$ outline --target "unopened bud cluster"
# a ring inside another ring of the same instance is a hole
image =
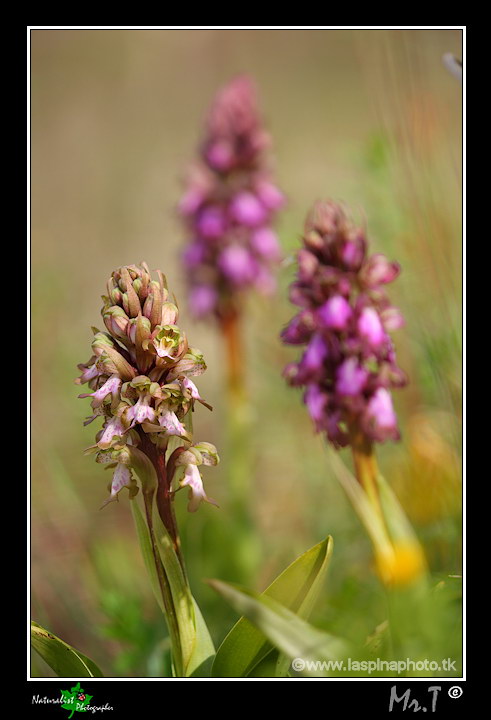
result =
[[[360,432],[371,441],[382,442],[388,439],[399,439],[399,433],[390,390],[406,384],[406,377],[397,365],[394,347],[389,332],[403,325],[402,313],[391,305],[384,287],[398,276],[401,268],[381,254],[368,255],[365,231],[349,221],[342,207],[332,202],[317,202],[306,220],[302,249],[298,253],[298,275],[290,290],[290,300],[301,309],[283,331],[282,338],[285,343],[307,346],[299,362],[289,364],[283,373],[291,386],[305,386],[304,399],[317,431],[324,432],[336,447],[346,446]]]
[[[220,318],[229,313],[240,293],[245,289],[253,287],[266,294],[274,291],[275,283],[273,269],[280,259],[280,250],[277,237],[271,226],[275,213],[284,205],[284,197],[273,183],[265,159],[265,151],[270,147],[270,137],[263,127],[257,110],[254,86],[248,76],[238,76],[219,92],[209,113],[206,135],[202,145],[201,160],[192,168],[186,192],[180,203],[179,210],[185,221],[190,240],[185,250],[183,259],[190,287],[190,306],[194,316],[201,317],[213,314]]]
[[[110,276],[101,314],[107,331],[102,332],[93,327],[92,355],[87,363],[79,365],[81,375],[75,382],[88,385],[92,392],[78,396],[92,398],[92,415],[86,420],[85,425],[101,416],[104,424],[96,436],[96,444],[88,450],[97,454],[97,461],[114,468],[109,500],[115,500],[122,487],[129,487],[131,497],[138,491],[131,470],[131,447],[138,446],[146,436],[164,453],[170,436],[177,436],[183,445],[192,449],[192,430],[188,419],[196,401],[206,405],[191,377],[202,374],[207,369],[201,352],[189,346],[186,336],[177,324],[179,312],[176,303],[170,299],[164,276],[159,271],[157,280],[152,279],[147,264],[121,267]],[[218,457],[214,446],[204,443],[206,459],[197,451],[186,467],[184,480],[180,483],[190,487],[190,509],[195,510],[200,500],[207,500],[198,468],[199,464],[217,464]]]

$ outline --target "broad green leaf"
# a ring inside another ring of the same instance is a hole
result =
[[[244,615],[266,636],[269,641],[290,659],[299,658],[307,662],[337,660],[347,654],[347,646],[344,641],[319,630],[310,625],[290,610],[266,595],[261,595],[237,586],[212,579],[209,584],[230,603],[233,608]],[[308,674],[324,676],[328,670],[313,670]]]
[[[261,597],[268,597],[278,602],[303,619],[308,618],[321,589],[332,553],[333,539],[329,537],[303,554],[281,573],[263,593]],[[248,618],[241,618],[227,635],[217,652],[212,671],[213,677],[243,677],[248,675],[253,669],[271,650],[271,646],[264,634]],[[277,672],[282,672],[280,666]]]
[[[102,673],[94,662],[74,648],[57,637],[35,622],[31,620],[31,645],[43,659],[59,677],[73,678],[76,677],[103,677]]]
[[[248,676],[256,678],[263,677],[273,678],[279,676],[279,669],[278,664],[286,657],[275,648],[272,648],[266,656],[249,671]],[[290,660],[288,658],[286,661],[289,666]],[[286,674],[282,666],[283,675],[287,675]]]

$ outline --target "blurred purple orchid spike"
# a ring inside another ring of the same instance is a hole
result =
[[[271,226],[275,215],[285,202],[283,195],[272,182],[265,155],[270,146],[270,138],[263,126],[258,112],[254,85],[248,76],[238,76],[218,92],[208,116],[206,131],[201,150],[201,158],[191,170],[186,191],[180,202],[179,210],[188,231],[189,242],[182,256],[190,288],[190,304],[192,313],[197,317],[215,316],[220,320],[237,312],[237,300],[246,289],[254,288],[267,295],[275,289],[274,266],[278,264],[281,255],[278,240]]]
[[[307,346],[299,362],[289,364],[285,369],[285,377],[291,385],[305,387],[304,399],[317,431],[323,432],[335,447],[358,444],[364,440],[366,444],[400,438],[390,390],[406,384],[406,377],[396,363],[394,347],[389,332],[403,325],[402,314],[390,304],[384,287],[398,276],[401,268],[381,254],[368,255],[365,231],[349,222],[342,207],[332,202],[317,202],[307,218],[302,249],[298,253],[298,275],[290,290],[290,300],[301,309],[283,331],[282,338],[285,343]]]
[[[176,478],[169,472],[165,457],[169,439],[176,435],[181,444],[180,449],[193,447],[191,425],[188,421],[196,400],[211,409],[202,398],[190,377],[202,374],[207,369],[201,352],[189,346],[186,336],[177,325],[179,308],[170,300],[164,276],[159,271],[157,280],[152,280],[147,264],[143,263],[120,268],[111,274],[103,301],[102,315],[107,332],[95,330],[91,357],[87,363],[79,365],[81,375],[75,382],[88,385],[92,392],[80,394],[81,398],[91,397],[92,413],[86,424],[100,416],[104,424],[96,436],[96,444],[88,450],[97,454],[97,461],[115,469],[109,497],[105,503],[116,500],[120,491],[126,486],[132,497],[139,491],[132,473],[135,468],[135,449],[145,454],[153,464],[158,481],[157,504],[161,518],[176,544],[178,539],[172,508]],[[186,477],[192,477],[193,482],[186,482],[190,489],[190,510],[196,510],[201,500],[207,500],[200,478],[199,463],[194,459],[190,468],[185,467]],[[218,460],[217,451],[213,448],[214,465]]]
[[[424,554],[400,507],[393,501],[389,507],[387,486],[379,473],[374,444],[399,439],[398,423],[392,402],[391,390],[406,385],[406,376],[397,364],[394,347],[389,333],[403,325],[402,314],[389,301],[384,287],[398,276],[401,267],[381,254],[368,255],[365,231],[351,223],[340,205],[330,201],[315,203],[306,221],[303,245],[297,254],[298,274],[290,289],[290,299],[300,310],[282,332],[283,342],[306,347],[299,361],[288,364],[283,373],[290,385],[305,387],[304,400],[318,433],[322,432],[336,449],[350,445],[352,452],[355,475],[354,486],[342,463],[334,456],[332,466],[366,528],[374,545],[377,573],[387,585],[403,585],[421,580],[425,572]]]

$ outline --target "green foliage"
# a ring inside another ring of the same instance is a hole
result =
[[[102,677],[102,673],[95,663],[89,658],[33,621],[31,621],[31,645],[59,677]]]
[[[308,618],[321,591],[331,556],[333,543],[329,536],[325,541],[321,542],[303,554],[284,570],[264,592],[261,597],[271,599],[301,618]],[[241,677],[249,675],[259,663],[263,661],[268,654],[273,653],[270,636],[264,630],[265,621],[259,625],[253,622],[249,614],[239,606],[244,597],[238,598],[237,593],[231,590],[231,586],[212,581],[212,586],[226,597],[237,611],[247,616],[240,619],[228,634],[218,650],[213,666],[213,677]],[[280,658],[276,658],[276,668],[283,668],[285,662]],[[252,599],[247,606],[251,605],[255,607]]]
[[[265,594],[261,595],[220,581],[214,580],[209,583],[218,592],[239,612],[243,613],[269,641],[285,655],[261,656],[259,652],[255,657],[259,657],[259,675],[253,673],[257,666],[252,668],[252,675],[257,677],[274,670],[274,676],[281,677],[287,675],[291,658],[300,658],[306,662],[337,660],[347,654],[347,644],[340,639],[318,630],[303,620],[297,615]],[[247,639],[243,638],[236,647],[238,654],[249,650]]]
[[[174,659],[178,664],[176,670],[186,677],[195,675],[204,676],[209,669],[215,653],[214,646],[200,611],[190,591],[188,583],[170,538],[159,517],[158,512],[154,512],[153,517],[154,534],[157,551],[170,587],[177,625],[180,657]],[[153,590],[160,607],[168,619],[168,613],[164,604],[157,574],[151,537],[136,500],[131,503],[140,545]]]

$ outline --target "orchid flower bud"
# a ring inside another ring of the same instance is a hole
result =
[[[109,332],[114,336],[120,338],[126,338],[126,329],[128,325],[129,319],[123,308],[117,306],[113,306],[103,311],[103,316],[104,322]]]
[[[387,389],[380,386],[371,397],[367,405],[363,420],[366,430],[372,437],[380,442],[390,438],[396,440],[400,437],[397,425],[397,418],[393,406],[391,396]]]
[[[365,386],[369,374],[367,370],[359,365],[355,357],[348,357],[338,368],[336,374],[336,390],[340,395],[349,396],[354,396],[359,395]]]
[[[352,310],[349,304],[345,298],[339,295],[335,295],[327,300],[319,309],[317,314],[321,325],[327,328],[337,330],[344,330],[352,315]]]
[[[267,214],[267,210],[253,193],[245,191],[235,196],[232,201],[230,207],[230,212],[234,220],[239,224],[249,227],[254,228],[262,224],[266,218]]]
[[[322,377],[324,373],[324,363],[328,355],[328,349],[322,335],[315,333],[312,337],[302,357],[298,367],[303,381],[317,377]]]
[[[367,286],[375,288],[380,285],[390,283],[400,274],[400,266],[396,263],[390,263],[383,254],[375,254],[368,259],[365,264],[360,273],[360,278]]]
[[[260,228],[251,234],[251,247],[256,255],[267,260],[278,261],[281,256],[281,252],[277,236],[270,228],[264,227],[266,228]]]
[[[386,340],[386,336],[378,313],[373,307],[365,307],[362,311],[358,319],[357,324],[358,331],[361,337],[364,338],[373,349],[377,349]]]
[[[221,252],[218,258],[218,266],[228,280],[238,286],[245,285],[251,281],[254,276],[256,269],[256,265],[253,257],[247,249],[239,245],[230,245]]]
[[[195,348],[188,348],[187,352],[185,353],[168,373],[168,380],[170,381],[175,379],[178,375],[183,374],[188,377],[200,375],[204,373],[206,369],[206,364],[202,352]]]
[[[176,305],[172,303],[167,302],[162,304],[162,312],[160,324],[164,326],[167,325],[175,325],[178,319],[179,313],[178,309]]]
[[[207,465],[215,466],[219,463],[219,458],[216,447],[212,444],[207,442],[202,441],[202,442],[195,444],[194,448],[199,451],[202,459],[202,464]]]

